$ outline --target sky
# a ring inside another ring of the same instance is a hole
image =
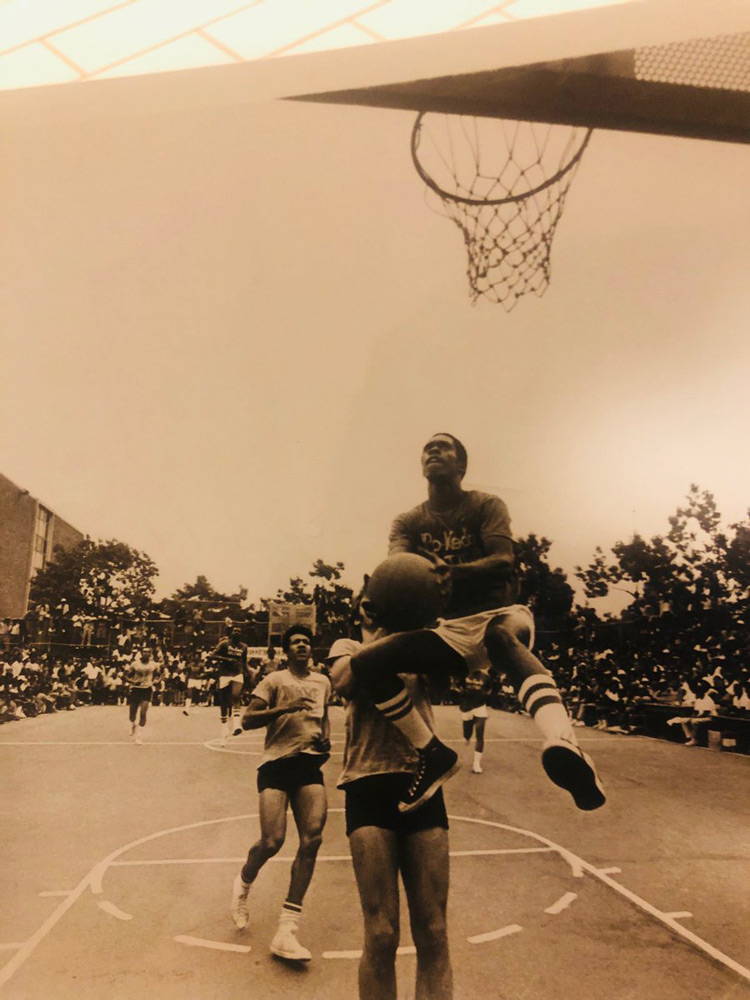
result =
[[[352,586],[385,555],[390,519],[425,497],[418,456],[427,436],[442,429],[460,436],[470,452],[466,486],[498,493],[509,504],[515,532],[551,538],[551,562],[569,573],[621,539],[661,532],[693,482],[714,493],[727,524],[745,517],[750,503],[750,467],[745,457],[750,424],[747,251],[747,146],[597,130],[575,179],[552,251],[552,282],[544,298],[524,297],[510,314],[490,303],[469,301],[461,234],[429,206],[408,154],[412,113],[281,101],[251,94],[223,106],[150,106],[145,77],[137,90],[120,92],[111,114],[62,114],[46,90],[0,105],[6,141],[0,175],[7,202],[0,261],[4,276],[0,405],[0,471],[92,538],[117,538],[149,554],[160,568],[159,597],[203,573],[219,591],[247,586],[251,600],[270,595],[319,559],[344,562]]]

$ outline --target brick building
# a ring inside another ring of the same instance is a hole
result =
[[[52,557],[56,545],[69,549],[83,539],[84,535],[6,477],[0,474],[0,618],[22,618],[27,610],[30,581],[38,569],[43,568]]]

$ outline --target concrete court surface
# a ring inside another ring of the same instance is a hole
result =
[[[228,913],[230,883],[258,829],[255,778],[261,736],[248,733],[220,748],[217,709],[196,707],[186,719],[176,707],[152,707],[142,746],[130,743],[126,707],[86,707],[0,727],[0,771],[3,789],[2,911],[0,915],[0,995],[19,1000],[214,1000],[296,998],[355,999],[361,922],[342,816],[343,796],[335,787],[343,739],[343,709],[333,709],[333,757],[326,767],[330,811],[319,862],[305,905],[300,937],[314,953],[313,962],[301,969],[271,958],[267,948],[285,891],[297,837],[291,820],[286,845],[261,873],[251,893],[252,922],[245,932],[235,930]],[[483,775],[470,774],[471,751],[463,744],[457,708],[437,708],[439,733],[460,750],[465,766],[446,788],[452,850],[449,919],[456,1000],[684,1000],[736,1000],[750,996],[749,808],[750,758],[584,729],[577,730],[582,745],[597,761],[610,798],[606,808],[590,814],[578,812],[567,794],[549,784],[539,764],[539,737],[527,717],[493,711],[488,723]],[[415,960],[403,905],[402,951],[397,960],[400,998],[413,998]]]

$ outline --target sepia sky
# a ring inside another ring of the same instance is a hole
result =
[[[345,562],[350,584],[384,555],[390,518],[423,498],[418,456],[426,436],[441,429],[462,437],[469,451],[468,486],[497,492],[508,502],[516,533],[545,535],[553,541],[551,561],[568,572],[631,533],[657,534],[693,482],[713,492],[728,524],[750,508],[749,402],[748,149],[740,145],[596,131],[576,178],[553,247],[551,287],[542,299],[527,295],[510,314],[488,303],[470,304],[460,232],[430,208],[409,157],[410,112],[294,103],[246,94],[242,105],[151,107],[146,77],[130,92],[123,80],[112,113],[66,114],[41,90],[0,106],[5,142],[0,177],[5,196],[0,409],[0,470],[92,538],[118,538],[150,554],[160,568],[160,596],[202,573],[221,591],[247,585],[251,598],[269,595],[320,557]]]

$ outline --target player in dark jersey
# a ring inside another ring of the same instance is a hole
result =
[[[436,628],[404,632],[376,640],[352,657],[351,670],[358,683],[371,692],[378,707],[400,700],[400,710],[394,724],[408,727],[415,716],[396,674],[414,672],[462,677],[477,669],[488,668],[504,674],[512,684],[523,709],[529,713],[544,737],[542,763],[551,781],[570,792],[579,808],[589,810],[602,806],[606,800],[591,759],[577,746],[571,722],[551,674],[533,654],[534,622],[530,609],[517,603],[517,585],[510,520],[506,505],[497,496],[461,488],[467,465],[466,447],[451,434],[437,433],[428,440],[421,453],[422,471],[428,483],[428,500],[394,519],[390,534],[390,552],[415,552],[431,558],[448,598],[445,615]],[[425,750],[417,778],[400,804],[403,812],[420,805],[438,785],[447,765],[440,759],[431,760],[430,747]],[[382,696],[386,676],[392,679],[390,699]],[[369,606],[368,613],[377,621],[377,607]]]
[[[488,716],[488,707],[487,703],[490,681],[490,675],[488,670],[479,669],[468,674],[464,680],[460,691],[459,706],[462,721],[463,737],[468,744],[474,736],[474,746],[473,759],[471,771],[477,774],[482,773],[482,758],[484,750],[484,738],[485,728]]]
[[[240,721],[240,699],[245,682],[249,675],[247,645],[241,641],[240,628],[232,627],[228,636],[224,637],[211,652],[207,659],[214,666],[216,682],[215,697],[220,713],[222,730],[221,743],[225,744],[230,733],[235,735],[242,732]]]

